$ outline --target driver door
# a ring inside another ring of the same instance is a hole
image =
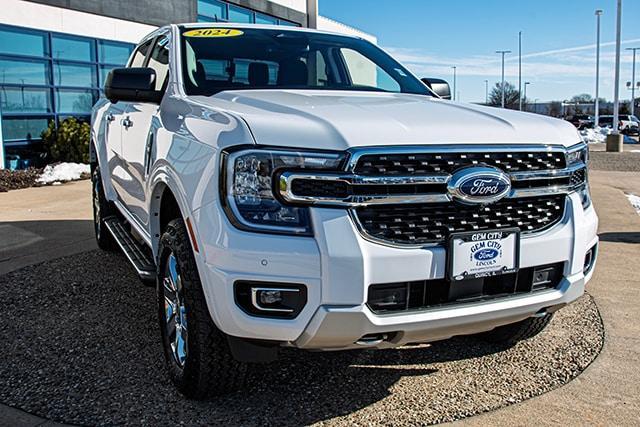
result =
[[[129,102],[124,115],[122,135],[122,150],[127,176],[127,180],[123,188],[122,198],[130,213],[144,226],[148,225],[149,217],[148,207],[147,180],[150,170],[154,150],[155,134],[154,118],[158,116],[160,107],[158,104],[142,102]],[[155,90],[165,91],[168,79],[169,61],[169,35],[161,35],[154,39],[150,53],[142,66],[154,69],[156,73]]]

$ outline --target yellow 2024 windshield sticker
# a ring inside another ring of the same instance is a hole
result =
[[[183,33],[183,36],[188,37],[232,37],[244,35],[243,31],[235,29],[213,28],[201,28],[187,31]]]

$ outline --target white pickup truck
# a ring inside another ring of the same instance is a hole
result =
[[[447,83],[436,79],[422,81],[378,47],[358,38],[304,29],[230,24],[187,24],[162,27],[145,38],[134,51],[126,68],[112,70],[105,85],[105,96],[93,108],[91,140],[95,233],[101,249],[121,249],[143,279],[157,285],[159,321],[169,374],[180,392],[198,399],[240,386],[249,363],[272,360],[280,347],[319,350],[383,348],[473,334],[478,338],[509,343],[535,335],[546,325],[554,312],[582,295],[598,255],[597,216],[591,204],[587,176],[588,151],[572,124],[548,117],[449,101]]]

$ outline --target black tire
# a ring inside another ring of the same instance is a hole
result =
[[[211,318],[202,288],[185,224],[182,219],[173,219],[166,227],[160,241],[157,280],[158,313],[166,364],[170,378],[181,393],[189,398],[203,399],[211,396],[225,394],[238,389],[244,384],[247,370],[247,365],[236,361],[233,357],[225,334],[216,327]],[[175,352],[171,344],[178,345],[174,338],[177,332],[170,337],[171,332],[167,316],[171,316],[176,330],[182,330],[182,324],[179,329],[176,322],[182,321],[187,325],[183,359]],[[179,301],[172,315],[165,299],[165,294],[170,294],[168,298],[172,301],[174,296]],[[170,281],[165,288],[165,284],[171,274],[177,274],[175,282],[181,284],[172,287],[180,290],[172,294]],[[185,313],[184,318],[174,315],[178,313]],[[171,271],[171,262],[175,270]]]
[[[554,314],[547,314],[540,317],[531,317],[519,322],[498,327],[492,330],[477,335],[478,338],[484,341],[497,344],[502,344],[511,346],[516,344],[517,342],[531,338],[538,334],[548,325]]]
[[[111,234],[105,227],[104,219],[115,214],[116,210],[112,203],[106,200],[102,183],[99,166],[95,165],[92,174],[92,193],[94,225],[94,230],[97,244],[100,249],[108,251],[114,251],[118,249],[117,243]]]

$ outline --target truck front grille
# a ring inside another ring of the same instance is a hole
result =
[[[353,211],[356,220],[364,234],[374,239],[397,244],[420,244],[443,243],[450,233],[488,230],[517,227],[524,233],[538,232],[548,228],[560,221],[564,214],[565,195],[529,198],[505,199],[492,204],[471,206],[452,203],[440,203],[413,205],[386,205],[358,208]]]
[[[515,172],[524,172],[555,169],[561,169],[566,167],[566,160],[563,152],[542,152],[474,152],[462,153],[458,152],[416,153],[368,154],[361,156],[357,162],[353,172],[364,175],[409,175],[443,173],[451,173],[462,167],[483,164],[499,168],[508,173]]]

